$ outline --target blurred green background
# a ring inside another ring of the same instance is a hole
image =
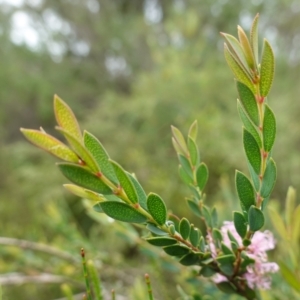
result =
[[[193,120],[198,119],[199,135],[198,143],[202,157],[210,169],[210,179],[206,190],[208,202],[218,205],[222,212],[220,220],[231,218],[231,209],[237,207],[233,181],[235,169],[247,170],[241,140],[241,126],[236,109],[236,94],[233,77],[223,57],[223,42],[220,31],[236,35],[236,27],[239,23],[247,32],[256,13],[260,13],[260,38],[266,37],[274,47],[276,58],[276,75],[269,101],[278,119],[278,134],[273,155],[278,167],[278,181],[272,196],[282,205],[288,186],[292,185],[299,190],[300,180],[300,103],[299,98],[300,50],[300,2],[290,0],[243,0],[239,1],[177,0],[0,0],[0,11],[0,236],[15,238],[46,244],[70,253],[75,260],[71,262],[56,256],[14,246],[0,245],[0,281],[3,291],[3,299],[59,299],[63,297],[59,284],[69,281],[75,293],[83,292],[79,250],[82,246],[98,265],[104,284],[108,290],[113,287],[122,295],[128,295],[129,299],[143,299],[141,279],[146,271],[152,278],[157,299],[175,299],[180,296],[175,287],[178,281],[189,294],[194,290],[214,293],[213,285],[196,282],[188,271],[174,264],[157,250],[142,244],[135,229],[130,228],[131,237],[124,235],[125,225],[109,224],[109,220],[88,212],[81,200],[64,191],[62,185],[65,181],[56,168],[54,159],[27,143],[19,132],[19,127],[34,128],[41,126],[47,131],[57,136],[53,128],[55,123],[52,107],[53,95],[57,94],[71,106],[78,118],[82,127],[96,135],[106,147],[112,158],[122,164],[127,170],[136,174],[147,192],[154,191],[161,195],[175,214],[188,217],[197,222],[189,213],[183,199],[188,191],[178,179],[176,153],[172,150],[170,128],[171,123],[186,133]],[[41,275],[65,276],[56,281],[49,277],[47,282],[39,282]],[[278,284],[275,289],[289,297],[287,286]]]

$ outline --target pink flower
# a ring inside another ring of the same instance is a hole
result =
[[[269,231],[259,232],[259,231],[254,234],[251,244],[247,248],[245,252],[247,256],[255,260],[255,262],[247,267],[247,271],[243,275],[243,276],[247,282],[248,286],[253,289],[257,288],[264,289],[270,289],[271,283],[270,273],[274,273],[279,270],[279,266],[274,262],[267,262],[267,255],[266,251],[271,250],[275,248],[275,241],[272,233]],[[223,241],[226,246],[231,249],[231,242],[228,236],[228,231],[231,233],[238,243],[239,247],[243,247],[242,240],[236,231],[233,222],[225,221],[220,229],[223,237]],[[213,258],[217,258],[217,249],[213,242],[212,236],[209,233],[207,237],[209,247]],[[219,283],[224,281],[228,281],[226,277],[220,274],[215,274],[212,279],[215,283]]]

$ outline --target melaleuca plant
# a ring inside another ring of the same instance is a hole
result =
[[[264,225],[264,210],[276,181],[276,166],[272,156],[272,148],[275,140],[276,126],[274,114],[266,100],[272,84],[274,72],[274,56],[270,45],[265,39],[260,59],[258,51],[257,15],[253,23],[249,39],[241,27],[238,27],[238,39],[229,34],[221,33],[225,40],[225,57],[234,75],[238,94],[237,107],[243,126],[243,144],[249,170],[249,176],[240,171],[236,171],[235,180],[238,197],[240,201],[241,211],[233,211],[233,221],[227,221],[218,229],[217,209],[206,206],[204,190],[209,174],[206,164],[201,161],[196,142],[197,134],[197,121],[191,125],[186,139],[177,128],[172,127],[173,136],[172,141],[179,158],[179,174],[184,183],[190,188],[191,194],[187,199],[187,203],[192,212],[203,221],[205,230],[203,232],[184,217],[175,222],[169,216],[165,201],[156,193],[146,193],[135,175],[128,172],[119,164],[111,159],[100,141],[93,135],[86,131],[82,133],[75,117],[69,106],[57,96],[54,97],[54,112],[58,124],[56,128],[66,139],[68,146],[42,130],[20,129],[26,138],[35,145],[49,152],[64,161],[56,164],[62,173],[73,184],[64,184],[65,188],[76,195],[95,201],[94,210],[100,213],[104,213],[113,219],[125,222],[142,224],[149,233],[145,238],[148,243],[162,248],[168,255],[176,257],[181,265],[199,267],[199,276],[210,277],[219,289],[226,293],[238,294],[247,299],[258,299],[257,289],[270,287],[269,274],[278,270],[277,264],[268,262],[266,252],[274,247],[273,235],[268,231],[264,232],[259,231]]]

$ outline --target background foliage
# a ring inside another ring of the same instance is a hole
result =
[[[234,189],[234,170],[246,168],[242,148],[240,123],[236,108],[235,88],[222,53],[223,41],[219,35],[220,31],[236,34],[236,23],[248,29],[256,12],[260,12],[260,29],[275,48],[276,64],[275,81],[269,98],[277,118],[277,137],[274,154],[278,169],[278,178],[273,197],[278,199],[278,207],[282,207],[288,186],[292,185],[299,191],[299,131],[298,113],[300,109],[298,77],[300,66],[299,45],[300,7],[297,1],[285,0],[220,1],[106,0],[70,1],[30,0],[1,1],[0,3],[0,55],[1,59],[0,78],[0,236],[18,238],[51,245],[72,254],[75,261],[79,255],[79,249],[83,246],[90,257],[96,260],[107,290],[113,287],[133,299],[140,299],[144,289],[140,281],[145,271],[150,274],[158,299],[175,299],[179,295],[173,282],[179,282],[186,292],[205,288],[208,295],[215,291],[213,285],[199,285],[188,271],[183,271],[164,257],[162,265],[156,260],[162,253],[142,243],[135,229],[131,229],[132,235],[125,238],[124,225],[116,224],[111,225],[107,219],[100,219],[86,209],[80,200],[64,192],[61,185],[65,181],[53,165],[54,160],[25,142],[19,132],[19,127],[37,128],[42,124],[48,132],[53,133],[54,117],[52,111],[52,94],[56,93],[69,103],[80,119],[81,127],[93,132],[104,144],[113,159],[119,162],[128,170],[137,173],[147,192],[154,190],[162,196],[179,216],[187,215],[193,221],[182,200],[186,192],[177,175],[177,160],[171,144],[170,124],[187,129],[195,118],[199,123],[199,149],[210,170],[210,178],[206,192],[210,201],[225,209],[221,219],[228,219],[233,208],[239,205]],[[81,263],[71,263],[58,257],[10,246],[0,246],[0,282],[3,286],[3,299],[57,299],[63,297],[58,283],[28,283],[16,286],[16,278],[40,278],[41,273],[66,276],[61,281],[76,280],[74,291],[82,292]],[[274,284],[279,298],[295,296],[279,275]],[[273,254],[279,257],[282,246]],[[117,244],[118,252],[111,252]],[[145,268],[134,267],[143,263]]]

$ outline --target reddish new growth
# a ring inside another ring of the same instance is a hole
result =
[[[84,248],[81,248],[81,255],[83,259],[85,256]]]
[[[258,103],[262,104],[264,102],[265,98],[264,96],[256,96],[256,99]]]
[[[134,206],[135,209],[139,209],[140,207],[141,206],[137,203],[135,203]]]
[[[79,159],[78,162],[79,165],[84,166],[87,164],[81,159]]]
[[[103,174],[99,171],[99,172],[96,173],[96,176],[100,178],[101,178]]]

